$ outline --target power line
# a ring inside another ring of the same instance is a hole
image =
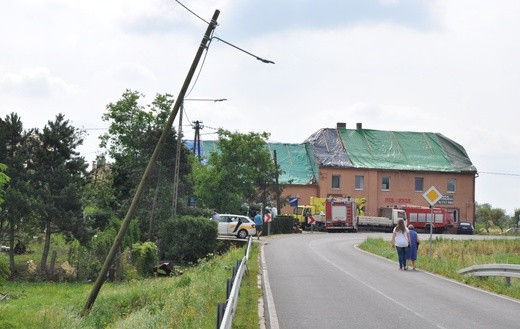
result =
[[[210,129],[214,130],[218,130],[221,128],[216,128],[205,125],[207,126],[204,127]]]
[[[206,52],[205,53],[200,68],[192,85],[189,91],[187,91],[186,96],[190,95],[194,88],[199,78],[205,63],[210,43],[211,43],[212,37],[214,30],[212,30],[209,35],[208,40],[209,41],[205,47]],[[175,0],[176,2],[196,17],[204,22],[209,25],[210,25],[210,23],[202,18],[183,4],[178,0]],[[219,25],[216,23],[215,21],[215,25]]]
[[[509,176],[513,176],[520,177],[520,174],[510,173],[505,173],[491,172],[479,171],[478,174],[485,174],[494,175]]]
[[[202,61],[201,65],[194,82],[193,83],[190,90],[187,92],[186,96],[189,96],[193,90],[196,84],[197,83],[203,68],[207,57],[209,45],[210,45],[211,39],[210,39],[208,44],[205,50],[204,57]]]
[[[231,43],[220,38],[214,36],[209,39],[216,39],[225,43],[251,56],[264,63],[275,64],[273,61],[262,58],[251,53]],[[209,25],[209,22],[204,19],[178,0],[175,0],[176,2],[193,15],[202,21]],[[208,47],[209,49],[209,44]],[[199,73],[200,75],[200,70]]]
[[[274,62],[270,60],[264,59],[245,50],[229,42],[217,37],[213,36],[212,39],[216,39],[225,43],[251,56],[264,63],[272,64],[276,64]]]
[[[226,101],[228,100],[224,98],[224,99],[196,99],[193,98],[189,99],[184,99],[184,101],[210,101],[217,102]]]
[[[179,1],[177,0],[175,0],[177,3],[183,7],[188,11],[199,19],[206,23],[208,26],[210,23],[202,18]]]

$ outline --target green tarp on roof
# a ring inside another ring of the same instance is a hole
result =
[[[425,171],[452,172],[477,172],[463,147],[442,135],[435,133],[385,131],[361,129],[349,129],[339,128],[337,131],[345,148],[346,153],[352,163],[353,167],[379,169]]]
[[[315,183],[319,167],[354,168],[389,170],[429,171],[462,173],[460,172],[476,173],[476,170],[463,147],[450,139],[437,133],[384,131],[363,129],[324,128],[313,134],[303,144],[268,143],[268,147],[272,156],[276,150],[277,161],[282,171],[278,181],[282,184],[288,184],[303,185]],[[216,141],[202,141],[201,158],[207,158],[211,152],[218,150]]]
[[[279,178],[279,183],[284,184],[305,185],[314,182],[315,173],[317,173],[318,169],[315,161],[310,161],[315,157],[310,153],[311,151],[309,146],[305,144],[270,143],[267,146],[271,155],[274,156],[274,152],[276,149],[277,161],[282,172]],[[210,153],[219,151],[217,141],[209,141],[201,141],[201,159],[207,159]],[[193,150],[193,143],[191,142],[186,143],[191,150]]]
[[[313,158],[312,154],[307,153],[310,151],[305,144],[293,144],[269,143],[268,146],[272,156],[276,150],[277,162],[281,169],[282,173],[279,177],[279,182],[283,184],[288,184],[303,185],[315,182],[314,178],[318,171],[315,161],[311,161]]]

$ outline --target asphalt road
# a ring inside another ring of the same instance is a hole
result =
[[[369,235],[390,238],[390,233],[311,233],[267,237],[264,242],[262,256],[263,277],[265,293],[266,327],[274,329],[337,328],[454,328],[458,329],[493,328],[520,328],[520,301],[492,294],[421,271],[399,271],[397,263],[359,250],[354,247]],[[421,236],[423,242],[420,247],[428,247],[428,236]]]

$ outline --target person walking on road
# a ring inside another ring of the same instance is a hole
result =
[[[410,241],[410,236],[408,228],[405,225],[403,219],[399,219],[396,226],[393,231],[392,238],[392,246],[396,248],[398,256],[399,262],[399,268],[401,271],[406,270],[406,257],[407,249],[409,245]]]
[[[407,262],[411,263],[413,270],[416,270],[416,263],[418,248],[420,243],[419,238],[417,233],[414,229],[414,227],[411,223],[408,227],[410,239],[410,245],[408,249],[407,250]]]
[[[262,233],[263,220],[259,210],[257,210],[254,219],[256,230],[257,237],[259,240],[259,238]]]

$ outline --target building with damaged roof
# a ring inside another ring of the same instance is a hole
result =
[[[338,123],[335,128],[324,128],[317,131],[301,144],[267,143],[271,154],[276,153],[276,160],[282,172],[277,181],[284,187],[282,197],[285,201],[290,198],[297,199],[300,205],[309,203],[311,197],[341,197],[366,198],[365,216],[379,216],[379,208],[406,205],[429,206],[422,194],[433,185],[443,196],[435,206],[444,208],[452,214],[455,222],[462,221],[474,222],[475,214],[475,181],[477,170],[461,145],[439,133],[402,131],[388,131],[364,129],[359,122],[354,129],[347,129],[346,123]],[[202,141],[202,148],[206,154],[217,149],[214,141]],[[293,210],[287,201],[281,211],[288,214]]]

